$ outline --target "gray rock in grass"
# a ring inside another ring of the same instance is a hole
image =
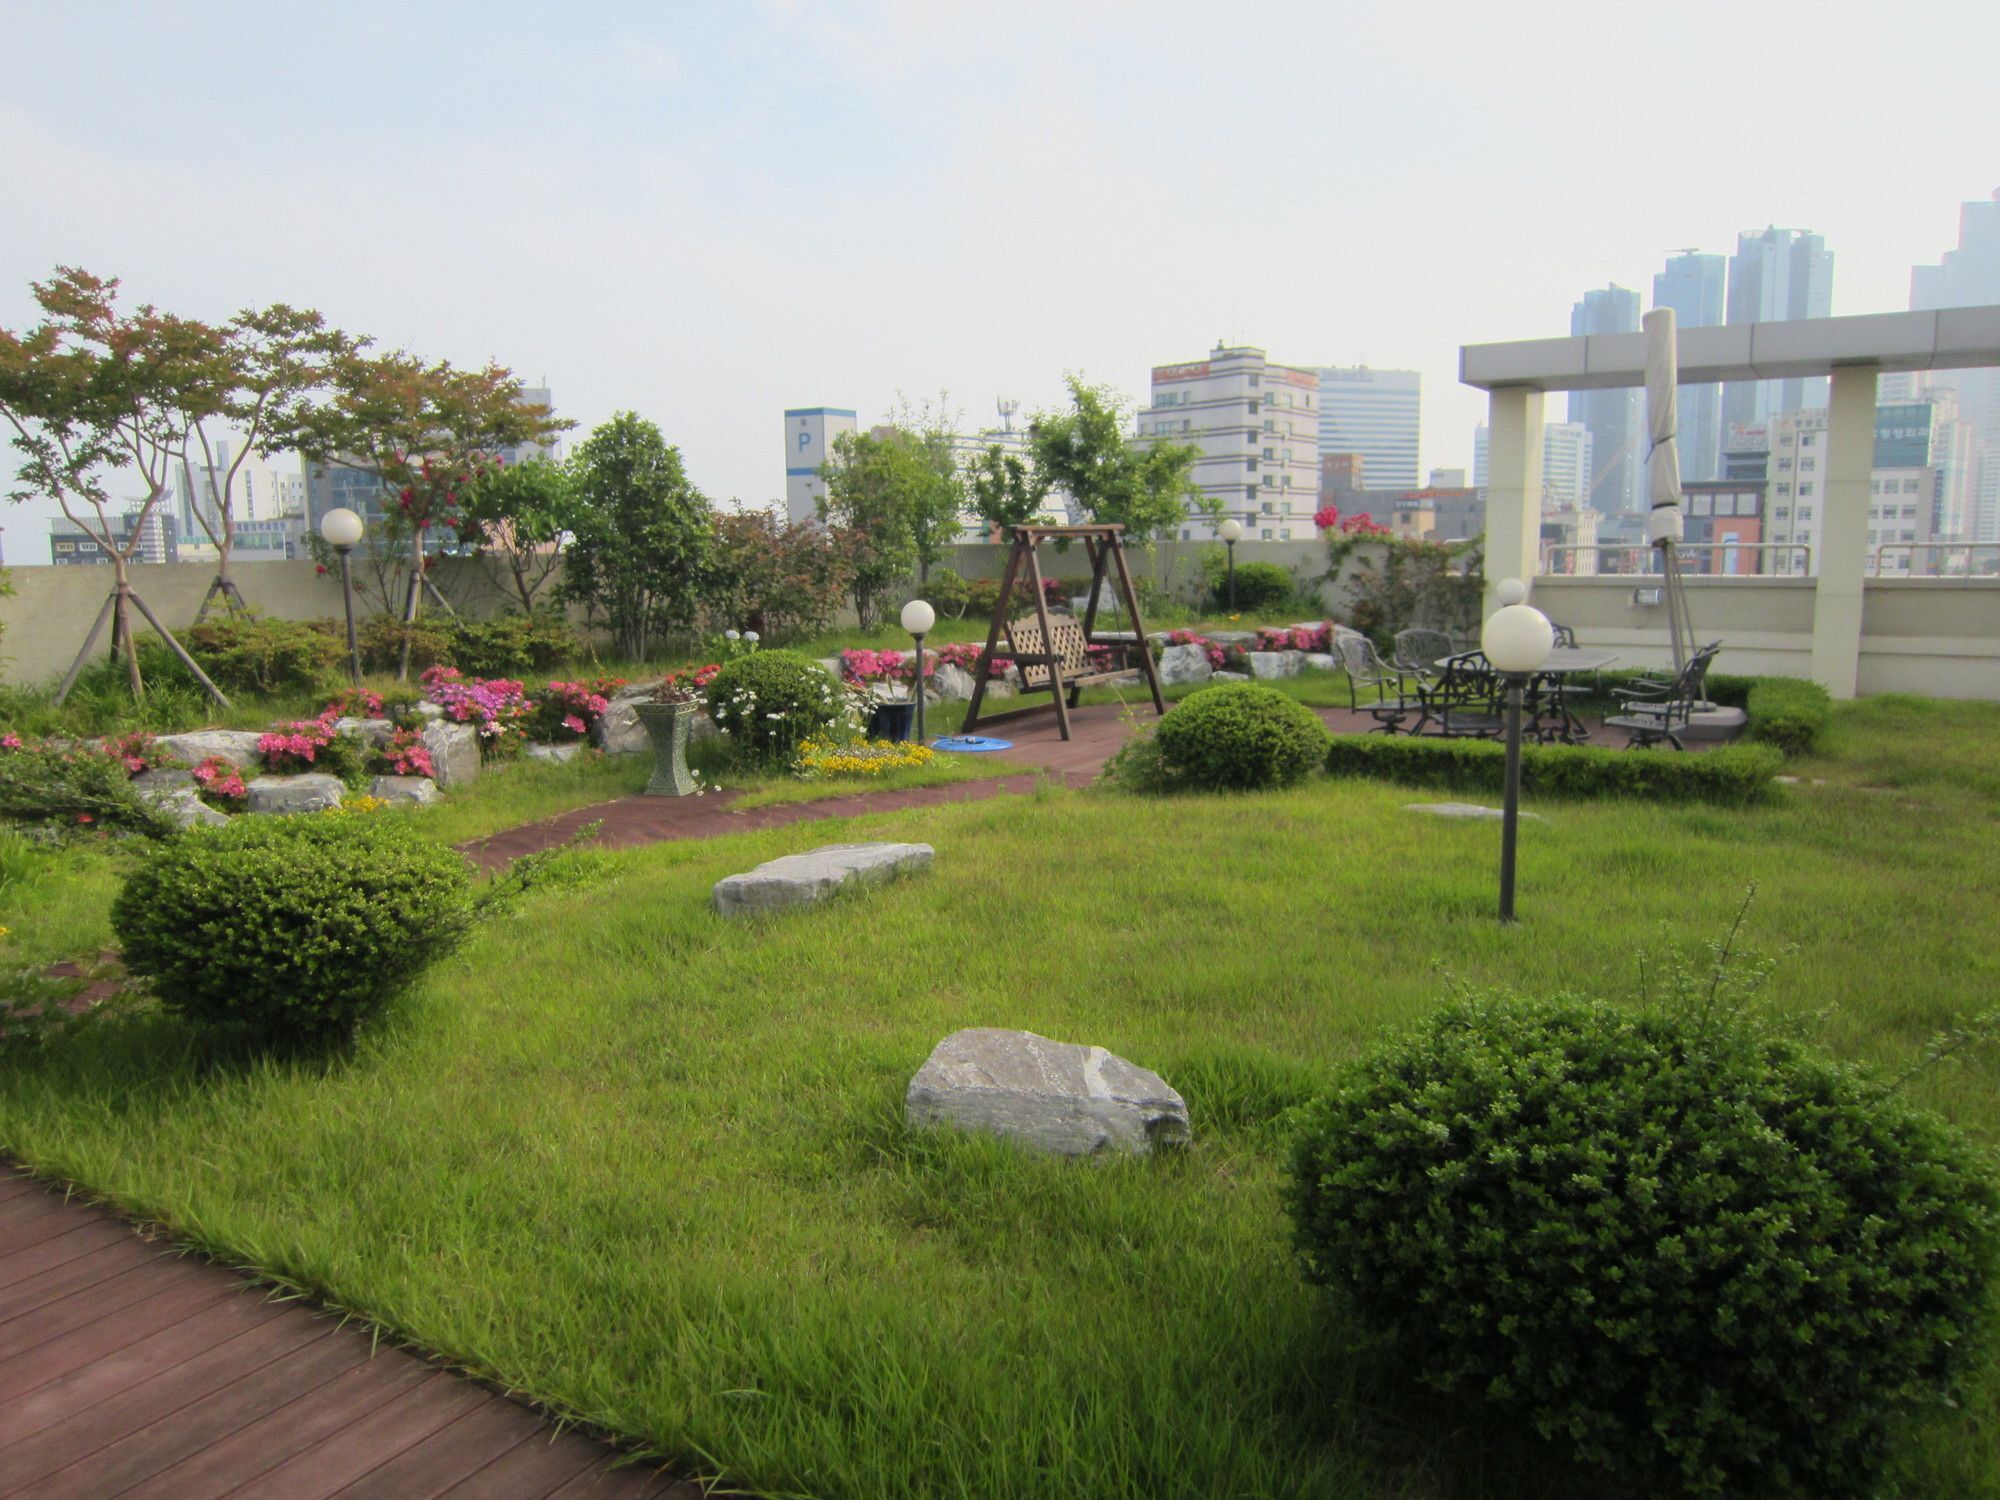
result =
[[[948,662],[938,664],[928,680],[928,688],[936,701],[966,701],[970,699],[974,686],[974,680],[971,674],[962,667]]]
[[[1457,802],[1405,804],[1403,809],[1441,818],[1481,820],[1498,820],[1504,818],[1504,811],[1500,808]],[[1521,812],[1520,817],[1525,820],[1542,821],[1540,815],[1530,812]]]
[[[976,1028],[957,1031],[941,1041],[907,1086],[905,1119],[912,1130],[940,1126],[993,1134],[1055,1155],[1084,1156],[1107,1152],[1145,1154],[1157,1147],[1183,1146],[1191,1137],[1186,1101],[1158,1075],[1100,1047],[1057,1042],[1028,1031]]]
[[[532,742],[523,747],[522,754],[525,759],[561,764],[570,762],[582,754],[586,747],[582,742],[569,742],[559,744]]]
[[[395,727],[391,720],[342,716],[334,721],[335,732],[344,736],[358,737],[372,745],[385,746],[393,735]]]
[[[1251,674],[1228,670],[1217,670],[1212,673],[1210,681],[1214,683],[1246,682],[1251,680]]]
[[[344,799],[345,787],[338,777],[322,773],[307,773],[293,776],[260,776],[247,782],[247,811],[252,814],[291,815],[320,812],[339,805]]]
[[[1165,685],[1205,683],[1212,677],[1213,670],[1205,647],[1189,644],[1167,645],[1161,652],[1158,665],[1160,681]]]
[[[238,767],[256,767],[261,765],[260,743],[262,731],[206,730],[160,737],[154,742],[158,749],[178,760],[194,766],[211,756],[220,756]]]
[[[1339,664],[1335,657],[1328,653],[1306,653],[1303,662],[1303,668],[1309,670],[1331,672],[1337,669]]]
[[[712,888],[712,902],[718,914],[732,916],[810,904],[825,899],[841,889],[864,887],[884,882],[901,873],[920,871],[930,864],[935,850],[928,844],[870,843],[833,845],[769,861],[746,873],[727,876]]]
[[[469,784],[478,778],[480,771],[480,750],[477,730],[470,724],[438,720],[428,724],[422,732],[422,741],[430,755],[436,780],[441,787],[448,788]]]
[[[194,787],[194,778],[191,771],[178,768],[154,768],[140,773],[132,778],[131,785],[136,794],[151,800],[177,790]]]
[[[392,803],[423,806],[433,804],[443,799],[434,779],[420,776],[390,776],[374,777],[369,786],[369,795]]]
[[[191,785],[144,795],[146,801],[180,828],[215,827],[226,825],[230,820],[227,815],[203,802]]]
[[[1264,680],[1296,677],[1304,661],[1304,653],[1288,649],[1274,652],[1259,651],[1247,653],[1252,676]]]

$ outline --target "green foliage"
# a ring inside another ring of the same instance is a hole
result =
[[[1331,736],[1313,710],[1276,689],[1256,683],[1228,683],[1201,689],[1177,703],[1159,722],[1154,737],[1159,751],[1159,779],[1164,789],[1205,791],[1285,787],[1302,780],[1324,761]]]
[[[574,527],[576,502],[570,467],[563,461],[537,456],[515,465],[496,465],[475,479],[461,498],[459,530],[460,539],[475,542],[485,552],[496,555],[524,614],[534,614],[538,596],[560,568],[559,544]]]
[[[923,597],[933,605],[940,620],[963,618],[970,597],[968,584],[956,571],[948,568],[933,569],[924,585]]]
[[[47,824],[77,830],[126,830],[157,837],[170,833],[172,826],[142,801],[132,789],[127,769],[119,759],[88,748],[50,748],[31,745],[13,749],[0,748],[0,820],[26,824]]]
[[[574,540],[565,553],[563,596],[602,612],[612,628],[621,656],[642,661],[664,635],[691,626],[695,619],[710,536],[710,503],[686,476],[678,448],[667,445],[657,426],[625,411],[596,429],[577,451],[574,461]]]
[[[357,637],[364,671],[370,673],[392,673],[397,671],[407,642],[411,669],[417,672],[436,663],[451,664],[456,635],[450,619],[437,616],[423,617],[407,625],[395,614],[372,614],[357,623]]]
[[[1346,623],[1372,637],[1379,646],[1388,646],[1397,632],[1413,627],[1435,628],[1465,639],[1478,627],[1484,582],[1480,539],[1445,544],[1423,540],[1354,535],[1329,539],[1331,566],[1326,581],[1342,583],[1346,590]],[[1365,545],[1366,549],[1341,581],[1341,564],[1350,553]]]
[[[1240,612],[1260,613],[1281,608],[1299,592],[1291,572],[1278,564],[1269,562],[1240,562],[1235,569],[1235,607]],[[1225,609],[1229,606],[1228,558],[1221,548],[1206,551],[1202,559],[1203,574],[1213,605]]]
[[[1770,799],[1774,792],[1772,777],[1782,768],[1782,756],[1763,746],[1734,745],[1703,752],[1631,751],[1588,746],[1522,746],[1521,783],[1524,794],[1569,797],[1629,797],[1652,802],[1702,802],[1742,806]],[[1335,776],[1355,776],[1455,791],[1497,794],[1504,790],[1505,746],[1493,741],[1371,734],[1334,736],[1326,757],[1327,770]]]
[[[725,664],[705,689],[709,717],[729,739],[735,756],[747,763],[768,765],[788,762],[799,742],[846,723],[850,716],[847,696],[831,673],[812,659],[787,650],[757,651]]]
[[[758,630],[766,642],[793,640],[824,631],[836,615],[853,582],[847,550],[820,525],[787,522],[766,509],[715,514],[702,593],[703,624],[711,634],[729,628]]]
[[[1188,517],[1190,507],[1203,514],[1216,510],[1193,484],[1192,471],[1201,449],[1190,445],[1155,440],[1142,446],[1130,439],[1118,400],[1107,388],[1091,387],[1073,375],[1067,380],[1073,404],[1069,411],[1038,414],[1029,427],[1029,444],[1039,484],[1066,491],[1091,522],[1122,525],[1130,542],[1143,542],[1158,533],[1174,531]]]
[[[893,430],[881,436],[858,432],[841,434],[833,443],[833,455],[820,471],[826,487],[818,502],[820,515],[842,549],[851,578],[850,588],[860,628],[870,629],[881,616],[885,596],[892,587],[905,579],[921,556],[919,515],[932,495],[934,477],[925,450],[908,434]]]
[[[1744,704],[1748,720],[1748,732],[1752,738],[1776,746],[1787,756],[1809,754],[1815,749],[1832,713],[1832,697],[1822,685],[1808,680],[1788,677],[1763,677],[1755,679]]]
[[[1365,1320],[1400,1337],[1425,1384],[1482,1401],[1601,1471],[1624,1493],[1870,1495],[1902,1415],[1947,1404],[1987,1324],[2000,1209],[1990,1169],[1952,1129],[1839,1064],[1716,1003],[1714,986],[1651,1013],[1564,997],[1540,1002],[1470,994],[1350,1066],[1300,1118],[1288,1202],[1309,1274],[1340,1287]]]
[[[449,623],[448,661],[468,675],[483,677],[518,677],[526,673],[547,670],[580,654],[581,646],[576,633],[561,613],[546,610],[532,614],[508,614],[481,621],[462,615]]]
[[[199,665],[226,693],[252,692],[270,695],[315,691],[336,681],[346,654],[340,628],[333,621],[280,619],[248,611],[213,615],[179,633],[183,644]]]
[[[1050,483],[1040,468],[1022,454],[991,444],[968,464],[966,480],[973,510],[988,529],[999,529],[1007,541],[1008,528],[1034,520],[1046,503]]]
[[[265,1044],[315,1046],[343,1040],[409,985],[426,965],[456,944],[470,927],[473,909],[464,861],[397,818],[237,818],[221,829],[193,831],[164,845],[132,870],[112,907],[112,919],[128,970],[149,980],[166,1008],[204,1028]]]

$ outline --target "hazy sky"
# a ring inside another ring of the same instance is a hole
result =
[[[1737,231],[1773,223],[1821,231],[1836,254],[1835,313],[1905,308],[1909,267],[1955,245],[1959,203],[2000,186],[2000,11],[1988,0],[1910,4],[1330,3],[807,3],[131,4],[0,0],[0,327],[32,319],[26,283],[64,262],[123,278],[129,296],[203,318],[282,299],[422,355],[507,363],[587,426],[624,407],[657,421],[711,496],[764,503],[783,493],[782,408],[831,403],[877,419],[897,398],[947,392],[972,426],[990,423],[996,395],[1052,405],[1069,370],[1142,398],[1150,364],[1199,358],[1219,339],[1260,344],[1280,361],[1418,367],[1425,377],[1423,464],[1468,466],[1481,398],[1455,384],[1460,343],[1566,333],[1571,302],[1610,280],[1642,290],[1671,249],[1732,250]],[[42,522],[0,511],[13,561],[46,561]]]

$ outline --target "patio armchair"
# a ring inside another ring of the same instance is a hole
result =
[[[1664,684],[1664,692],[1639,695],[1621,693],[1620,713],[1604,720],[1606,727],[1622,729],[1629,734],[1627,749],[1651,748],[1664,741],[1677,751],[1685,750],[1683,738],[1693,713],[1703,702],[1703,688],[1707,669],[1720,648],[1719,641],[1699,650],[1674,677]],[[1647,683],[1648,690],[1658,684]]]
[[[1394,658],[1396,666],[1420,682],[1428,684],[1438,677],[1443,670],[1436,664],[1454,653],[1454,646],[1447,632],[1414,626],[1397,633],[1394,639]]]
[[[1504,732],[1505,722],[1501,704],[1501,680],[1481,652],[1471,651],[1449,657],[1441,676],[1420,690],[1423,713],[1415,732],[1421,732],[1424,723],[1433,723],[1441,737],[1497,738]]]
[[[1336,637],[1334,644],[1347,676],[1351,710],[1368,713],[1377,723],[1379,733],[1392,734],[1398,732],[1409,717],[1422,712],[1421,699],[1413,695],[1405,673],[1382,661],[1372,642],[1364,635],[1349,634]],[[1363,692],[1373,693],[1375,701],[1365,704],[1360,700]]]

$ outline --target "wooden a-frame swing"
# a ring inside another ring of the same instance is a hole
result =
[[[1121,678],[1136,668],[1149,686],[1156,714],[1165,715],[1166,706],[1121,542],[1122,525],[1111,524],[1063,526],[1025,525],[1013,527],[1013,544],[1003,574],[986,644],[975,666],[975,681],[961,733],[969,735],[978,727],[1042,711],[1046,705],[1036,704],[982,717],[982,706],[1003,635],[1008,646],[1004,654],[1020,669],[1020,692],[1049,692],[1063,741],[1071,739],[1070,709],[1078,706],[1082,687]],[[1049,610],[1037,550],[1045,539],[1080,539],[1092,567],[1085,617],[1080,623],[1069,613]],[[1132,630],[1099,636],[1094,625],[1108,566],[1115,569],[1115,585]],[[1033,591],[1034,613],[1010,620],[1015,588],[1024,568]],[[1127,652],[1129,664],[1109,671],[1096,668],[1090,660],[1090,649],[1103,645]]]

